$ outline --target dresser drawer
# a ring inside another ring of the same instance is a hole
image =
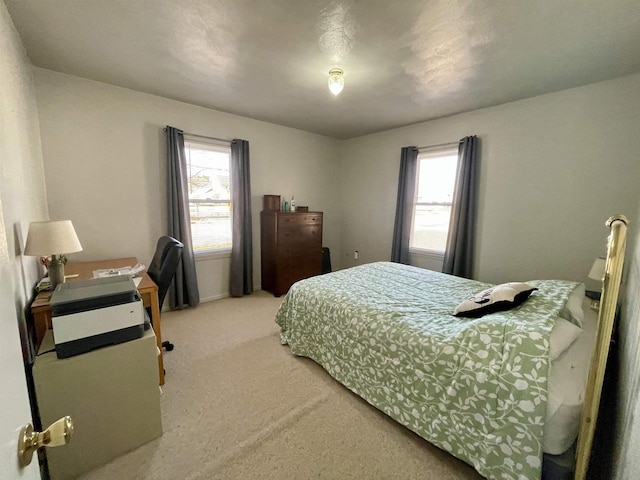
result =
[[[281,293],[286,293],[292,284],[296,282],[322,273],[321,264],[321,254],[317,255],[305,256],[300,256],[280,259],[278,263],[278,279],[277,286]]]
[[[322,241],[322,227],[319,225],[302,225],[295,228],[286,227],[278,229],[277,240],[277,248],[279,255],[288,256],[306,254],[317,250],[319,256],[321,255]]]
[[[286,227],[288,225],[318,225],[322,225],[322,213],[317,212],[299,213],[294,212],[288,213],[279,213],[277,223],[278,221],[278,228],[282,227]]]
[[[280,259],[278,263],[278,268],[280,273],[290,272],[298,270],[304,272],[304,274],[310,274],[314,275],[321,272],[321,252],[317,255],[310,255],[289,257]]]

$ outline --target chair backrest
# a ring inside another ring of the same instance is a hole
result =
[[[151,263],[147,269],[147,273],[158,286],[159,305],[161,309],[170,284],[174,276],[181,258],[184,245],[173,237],[167,236],[161,236],[158,241],[155,254]]]

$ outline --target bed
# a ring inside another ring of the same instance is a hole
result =
[[[549,379],[549,374],[563,369],[551,363],[552,333],[559,318],[575,324],[585,320],[575,318],[584,297],[579,283],[559,280],[534,280],[527,283],[538,289],[523,303],[509,311],[496,312],[479,318],[454,318],[451,313],[461,301],[491,285],[390,262],[378,262],[315,277],[293,284],[276,315],[283,344],[288,344],[293,354],[310,358],[325,368],[331,376],[371,404],[432,443],[470,464],[486,478],[540,478],[545,439],[545,424],[560,412],[573,411],[572,415],[561,415],[563,423],[571,423],[577,430],[585,398],[590,406],[594,388],[584,390],[587,374],[583,374],[582,393],[560,394],[553,389],[566,382]],[[554,362],[571,357],[571,349],[582,342],[569,342]],[[554,446],[573,441],[574,433],[567,437],[559,426],[561,441]],[[591,339],[603,339],[591,319]],[[594,351],[586,338],[582,350]]]

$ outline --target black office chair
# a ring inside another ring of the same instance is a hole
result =
[[[184,245],[173,237],[167,236],[163,236],[158,239],[155,255],[147,269],[147,272],[150,277],[158,286],[158,294],[159,308],[161,311],[163,303],[171,282],[176,272],[179,262],[181,258]],[[174,349],[174,345],[168,341],[163,341],[162,346],[165,350],[170,351]]]

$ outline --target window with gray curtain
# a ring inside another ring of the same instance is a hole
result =
[[[168,208],[168,234],[184,244],[182,257],[169,292],[171,308],[181,308],[185,305],[194,306],[199,303],[199,296],[191,231],[189,205],[188,184],[184,145],[184,136],[182,131],[173,127],[167,126],[166,131],[167,140],[168,192],[169,203]]]
[[[444,172],[444,161],[440,173],[424,170],[421,175],[420,196],[418,192],[419,152],[417,147],[402,147],[391,260],[400,263],[409,264],[409,255],[413,236],[423,237],[413,239],[413,249],[425,248],[438,252],[444,246],[443,272],[468,278],[472,275],[475,228],[478,166],[477,155],[477,140],[475,136],[460,139],[457,150],[457,167],[455,171],[455,181],[445,182],[446,178],[453,177],[453,172]],[[421,214],[417,209],[432,209],[436,206],[449,210],[448,229],[443,230],[446,234],[446,245],[443,237],[441,242],[435,237],[437,228],[431,225],[434,215]],[[433,193],[434,198],[423,189],[433,179],[422,178],[426,174],[441,175],[440,183],[453,183],[451,200],[443,199],[446,195]],[[449,156],[449,148],[442,151],[442,160]],[[423,223],[415,226],[416,218]]]
[[[473,270],[477,205],[478,175],[479,170],[478,151],[478,140],[476,136],[469,136],[460,140],[458,152],[458,169],[454,191],[451,216],[442,272],[462,277],[472,278]]]
[[[458,161],[458,143],[419,150],[417,165],[416,193],[414,199],[412,223],[410,242],[410,252],[442,259],[445,251],[450,219]]]
[[[231,165],[233,216],[232,254],[231,258],[230,279],[229,291],[231,296],[237,297],[251,294],[253,290],[252,228],[251,198],[249,142],[241,139],[234,139],[231,143]]]
[[[413,205],[415,194],[418,148],[413,146],[401,148],[400,167],[395,219],[392,246],[391,261],[405,264],[409,264],[409,245],[411,230],[413,211]]]
[[[193,246],[196,256],[217,253],[230,253],[232,244],[232,201],[231,197],[230,148],[230,142],[214,142],[199,138],[193,138],[186,133],[185,138],[185,151],[189,192],[189,200]]]

